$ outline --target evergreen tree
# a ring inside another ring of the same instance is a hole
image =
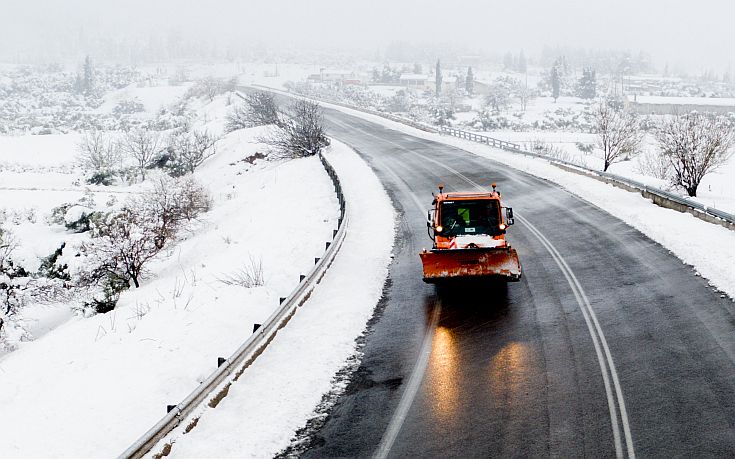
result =
[[[443,78],[442,77],[441,69],[440,60],[437,60],[436,66],[435,85],[435,91],[437,96],[441,94],[442,82]]]
[[[472,95],[474,94],[474,77],[472,69],[472,67],[468,67],[467,73],[465,81],[465,87],[467,94],[471,96]]]
[[[589,67],[583,69],[583,74],[579,81],[577,89],[577,96],[586,99],[594,99],[596,96],[596,74],[595,70]]]
[[[552,94],[555,104],[559,97],[560,93],[561,80],[559,67],[558,65],[554,65],[551,70],[550,81],[552,90]]]
[[[422,65],[419,63],[414,63],[413,68],[413,73],[416,74],[422,74],[423,72]]]
[[[523,50],[521,50],[518,59],[518,71],[524,74],[527,70],[527,63],[525,55]]]
[[[82,86],[82,92],[86,95],[90,95],[94,93],[95,87],[95,80],[94,69],[89,54],[85,58],[83,69]]]
[[[513,57],[512,53],[509,52],[504,55],[503,63],[506,70],[512,70],[514,65],[513,61]]]

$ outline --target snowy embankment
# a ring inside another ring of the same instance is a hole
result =
[[[207,409],[192,432],[177,435],[171,453],[171,457],[272,457],[287,446],[296,433],[314,413],[324,394],[334,390],[334,376],[356,352],[356,339],[362,332],[381,296],[391,257],[394,234],[394,212],[389,199],[378,179],[357,154],[343,144],[335,141],[325,154],[340,176],[350,214],[350,226],[341,250],[324,278],[310,298],[266,350],[230,388],[229,393],[215,409]]]
[[[593,204],[625,222],[668,249],[685,263],[692,266],[695,271],[710,281],[713,286],[735,300],[735,232],[714,224],[707,223],[691,215],[660,207],[636,193],[628,192],[589,178],[565,171],[544,160],[508,152],[461,139],[426,132],[377,116],[323,102],[328,107],[415,136],[454,146],[475,154],[500,162],[516,169],[559,184],[568,191]]]
[[[114,457],[165,414],[166,405],[179,402],[217,366],[217,357],[230,355],[252,331],[253,324],[263,322],[298,282],[300,274],[309,270],[331,236],[339,213],[332,183],[316,157],[283,162],[245,161],[263,147],[255,142],[259,132],[257,128],[230,133],[218,143],[218,153],[197,170],[194,177],[208,189],[214,201],[211,211],[201,216],[182,239],[156,258],[141,288],[124,291],[114,312],[87,317],[73,316],[58,320],[57,327],[34,341],[19,344],[18,349],[0,358],[0,432],[0,458],[49,457]],[[266,285],[250,288],[222,281],[250,266],[250,260],[261,260]],[[45,193],[46,200],[56,201],[57,195]]]

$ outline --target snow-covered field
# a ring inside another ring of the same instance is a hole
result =
[[[217,153],[195,172],[195,178],[208,189],[213,199],[213,208],[154,260],[140,288],[124,291],[114,311],[85,318],[71,313],[68,304],[31,305],[20,311],[18,321],[30,331],[32,340],[14,343],[18,348],[0,358],[0,432],[0,457],[108,457],[118,454],[165,413],[166,405],[178,402],[217,366],[217,357],[229,355],[251,332],[254,323],[261,323],[313,264],[314,257],[320,256],[336,225],[338,206],[332,184],[316,157],[283,162],[257,160],[254,165],[244,160],[265,148],[255,141],[259,128],[232,132],[219,141]],[[58,243],[82,236],[69,233],[62,225],[47,225],[45,218],[52,207],[82,197],[87,187],[78,183],[82,175],[74,165],[76,134],[62,136],[1,138],[2,188],[10,184],[21,190],[0,189],[1,205],[9,213],[19,213],[18,224],[10,222],[28,264],[49,253]],[[194,127],[221,128],[227,98],[223,96],[199,107]],[[251,260],[261,261],[266,285],[248,288],[222,281],[248,267]],[[89,187],[102,203],[112,195],[136,194],[147,185]],[[35,214],[34,223],[25,216]]]
[[[144,110],[143,114],[149,117],[153,116],[157,110],[174,102],[182,97],[190,87],[190,84],[183,84],[174,86],[157,84],[153,82],[154,86],[141,86],[137,84],[132,84],[124,88],[109,93],[105,96],[102,104],[96,111],[99,113],[111,113],[119,103],[125,101],[136,101],[143,105]]]

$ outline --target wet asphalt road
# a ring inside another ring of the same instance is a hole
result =
[[[608,214],[552,184],[451,147],[414,137],[331,110],[325,111],[329,134],[355,147],[381,179],[399,214],[395,256],[382,304],[366,338],[361,365],[323,424],[307,436],[305,457],[370,457],[377,453],[389,427],[398,434],[386,452],[388,457],[610,457],[731,456],[735,454],[735,320],[732,301],[723,298],[668,251]],[[435,186],[442,181],[448,191],[471,190],[494,182],[519,217],[508,238],[518,251],[525,272],[521,282],[478,289],[461,288],[438,292],[421,281],[420,249],[432,245],[426,231],[425,217]],[[402,423],[394,419],[408,391],[412,372],[420,377]],[[428,357],[422,373],[419,356],[425,344]]]

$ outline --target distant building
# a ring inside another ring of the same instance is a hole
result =
[[[473,82],[473,92],[475,95],[484,96],[488,95],[490,93],[490,89],[491,85],[488,83],[480,81],[475,79]]]
[[[731,112],[735,113],[735,98],[685,97],[643,96],[627,95],[627,102],[628,106],[638,113],[646,115],[661,115],[687,113],[692,111],[716,113],[726,114]]]
[[[316,82],[328,83],[336,85],[356,85],[365,84],[367,80],[366,76],[357,73],[353,71],[346,71],[321,69],[320,74],[312,74],[307,77],[307,81]]]
[[[429,78],[427,75],[417,74],[402,74],[399,79],[400,85],[404,87],[409,88],[420,90],[425,90],[430,88]]]
[[[458,80],[456,76],[445,76],[442,80],[442,93],[451,93],[457,90],[457,82]]]

